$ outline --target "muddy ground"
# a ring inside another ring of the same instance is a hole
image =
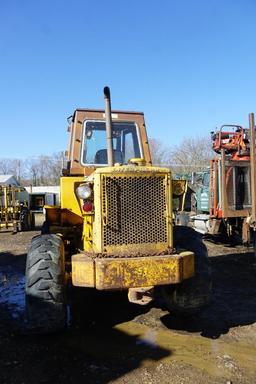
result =
[[[125,296],[121,294],[108,294],[84,298],[83,309],[78,317],[70,317],[70,324],[66,331],[58,334],[39,336],[22,334],[24,319],[24,273],[27,248],[30,238],[38,232],[19,233],[13,236],[10,232],[0,232],[0,383],[16,384],[51,383],[101,384],[110,383],[122,384],[191,383],[199,384],[204,383],[256,383],[256,267],[253,251],[240,246],[232,247],[206,241],[210,256],[213,270],[213,298],[210,306],[199,315],[188,318],[177,317],[160,308],[157,303],[143,307],[128,303]]]

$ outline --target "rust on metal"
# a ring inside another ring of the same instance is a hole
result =
[[[77,286],[94,287],[99,290],[107,290],[124,289],[140,287],[146,287],[158,285],[175,284],[194,276],[194,254],[191,252],[181,252],[180,254],[160,256],[134,257],[128,258],[98,258],[94,259],[84,254],[72,255],[72,283]]]
[[[153,299],[153,297],[154,287],[144,287],[142,288],[130,288],[128,291],[128,300],[133,303],[141,305],[146,305],[150,303]]]
[[[83,254],[77,254],[72,256],[72,281],[73,285],[78,286],[91,287],[95,287],[95,264],[93,260],[89,257]]]

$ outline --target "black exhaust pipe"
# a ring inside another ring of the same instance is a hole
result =
[[[113,150],[112,131],[112,122],[111,109],[111,105],[110,90],[108,86],[104,87],[105,110],[106,128],[107,149],[108,166],[112,166],[114,165],[113,154]]]

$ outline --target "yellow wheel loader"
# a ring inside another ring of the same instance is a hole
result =
[[[102,291],[126,290],[130,301],[142,304],[147,303],[149,293],[153,295],[154,289],[158,289],[166,305],[170,310],[191,311],[202,307],[209,301],[211,281],[210,271],[206,248],[202,243],[200,236],[192,228],[173,226],[172,198],[183,195],[186,186],[180,181],[173,181],[170,169],[152,166],[150,152],[143,113],[135,112],[111,111],[110,90],[104,87],[105,110],[77,109],[69,120],[68,130],[70,134],[69,148],[67,152],[67,165],[60,180],[61,192],[61,206],[45,206],[46,218],[41,235],[34,238],[27,256],[26,277],[26,303],[28,328],[43,332],[54,331],[64,327],[66,322],[65,293],[67,282],[71,280],[73,286]]]

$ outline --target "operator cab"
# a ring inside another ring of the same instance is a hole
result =
[[[107,146],[107,138],[105,118],[105,111],[92,109],[77,109],[74,113],[68,120],[69,125],[68,130],[70,134],[69,149],[66,153],[67,163],[67,168],[63,170],[63,175],[89,175],[93,173],[96,168],[108,166]],[[150,166],[152,165],[143,112],[112,111],[112,133],[113,155],[113,163],[124,165],[128,164],[130,159],[141,159],[145,161],[145,165]]]

